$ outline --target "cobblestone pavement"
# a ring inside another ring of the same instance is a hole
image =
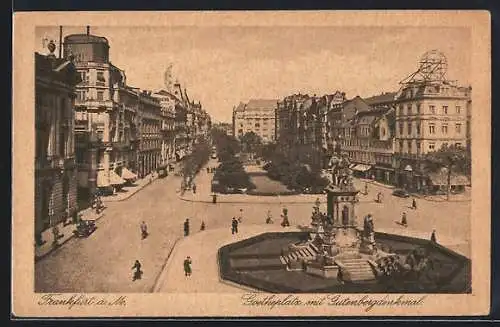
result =
[[[35,264],[35,283],[36,291],[43,292],[151,292],[163,268],[174,243],[183,233],[183,223],[186,218],[190,217],[192,233],[199,233],[201,221],[205,222],[207,230],[225,228],[230,233],[231,217],[239,215],[239,208],[243,209],[243,221],[241,229],[247,224],[264,225],[267,211],[271,210],[275,223],[279,225],[279,216],[284,205],[288,208],[291,225],[309,225],[313,202],[316,197],[312,197],[310,202],[284,204],[279,202],[260,204],[248,202],[243,204],[190,202],[182,201],[178,193],[182,179],[171,174],[168,178],[157,180],[139,192],[135,196],[120,202],[108,203],[105,217],[97,222],[98,229],[87,239],[72,239],[55,252]],[[440,237],[455,240],[456,246],[464,249],[462,253],[468,255],[470,202],[439,203],[421,200],[417,200],[418,210],[409,209],[411,199],[403,199],[392,196],[390,189],[369,184],[369,195],[361,195],[357,210],[358,221],[368,212],[374,215],[375,228],[389,229],[403,233],[411,231],[430,236],[432,229],[436,228],[438,241]],[[197,196],[209,197],[211,175],[202,170],[196,179],[197,189]],[[132,265],[136,259],[141,262],[144,272],[143,279],[132,282]],[[144,220],[147,224],[150,234],[147,239],[141,241],[139,224]],[[402,211],[407,211],[409,225],[406,229],[397,224],[400,220]],[[374,202],[375,194],[380,191],[384,194],[384,201],[381,205]],[[323,209],[326,209],[325,199],[321,197]],[[356,181],[359,187],[365,186],[360,181]],[[215,167],[214,161],[208,164]]]

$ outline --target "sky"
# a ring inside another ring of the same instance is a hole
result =
[[[294,93],[323,95],[333,93],[337,90],[344,91],[349,99],[356,96],[366,97],[399,89],[399,82],[417,69],[420,57],[427,51],[438,49],[444,53],[448,62],[447,78],[468,86],[470,80],[471,36],[468,28],[376,27],[283,26],[220,26],[110,27],[91,26],[90,34],[107,37],[110,45],[110,61],[125,72],[129,85],[143,89],[156,90],[164,88],[164,72],[170,63],[173,67],[173,75],[187,90],[190,99],[201,102],[204,108],[216,122],[231,122],[232,110],[239,102],[246,102],[250,99],[280,99]],[[48,53],[43,47],[43,38],[58,42],[59,27],[36,27],[36,39],[35,52]],[[63,26],[63,37],[70,34],[87,32],[85,26],[77,27]]]

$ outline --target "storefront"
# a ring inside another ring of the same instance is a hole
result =
[[[429,174],[428,181],[429,179],[429,190],[431,194],[446,194],[448,190],[448,180],[449,178],[450,192],[453,193],[461,193],[465,191],[465,186],[470,185],[470,180],[467,176],[459,174],[452,173],[448,176],[446,169],[433,173]]]
[[[361,178],[370,178],[371,176],[371,171],[372,167],[371,165],[361,164],[356,164],[351,168],[349,168],[353,170],[355,176]]]
[[[394,183],[394,170],[392,167],[388,167],[377,165],[373,167],[373,171],[375,178],[375,180],[382,183],[387,184],[393,185]]]

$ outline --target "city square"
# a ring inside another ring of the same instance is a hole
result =
[[[123,54],[128,47],[121,37],[129,30],[83,27],[39,29],[44,36],[42,49],[35,54],[36,96],[35,220],[35,292],[136,293],[208,293],[257,291],[249,286],[222,278],[222,248],[265,235],[287,238],[287,233],[303,233],[324,242],[312,258],[299,258],[292,264],[282,258],[281,273],[298,268],[333,278],[330,268],[338,274],[336,283],[343,284],[342,274],[364,266],[370,280],[378,280],[377,268],[383,258],[395,260],[399,253],[376,249],[383,235],[418,240],[415,244],[434,244],[436,249],[471,258],[471,86],[464,81],[447,78],[448,70],[460,76],[463,57],[426,47],[415,47],[420,53],[384,80],[386,90],[379,93],[378,85],[355,95],[359,90],[348,78],[329,87],[299,83],[286,86],[279,83],[252,93],[256,84],[239,88],[239,92],[202,92],[196,83],[179,82],[174,65],[168,62],[148,75],[156,77],[151,81]],[[205,46],[206,31],[195,31],[192,37]],[[295,274],[298,282],[314,284],[309,275]],[[286,244],[277,242],[271,253],[287,252]],[[271,278],[267,271],[258,271],[263,280]],[[249,50],[260,52],[260,48],[249,41]],[[145,84],[144,88],[137,87],[131,75]],[[209,108],[219,101],[227,108]],[[223,28],[219,31],[233,37],[232,31]],[[115,43],[122,51],[110,52]],[[207,83],[196,71],[199,83]],[[296,249],[295,239],[288,248]],[[371,255],[361,254],[368,247]],[[310,217],[321,216],[321,222]]]

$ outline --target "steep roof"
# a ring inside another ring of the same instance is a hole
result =
[[[236,108],[233,110],[236,112],[243,112],[245,109],[245,104],[241,102],[240,102]]]
[[[393,102],[397,92],[385,92],[381,94],[363,99],[367,104],[371,106],[379,104],[390,103],[388,102]]]
[[[60,58],[53,56],[48,55],[46,56],[35,52],[35,72],[37,76],[52,76],[56,78],[69,84],[77,85],[81,81],[81,77],[77,72],[73,62]]]
[[[277,106],[277,104],[278,100],[274,99],[250,99],[246,107],[248,109],[265,109],[274,110]]]

